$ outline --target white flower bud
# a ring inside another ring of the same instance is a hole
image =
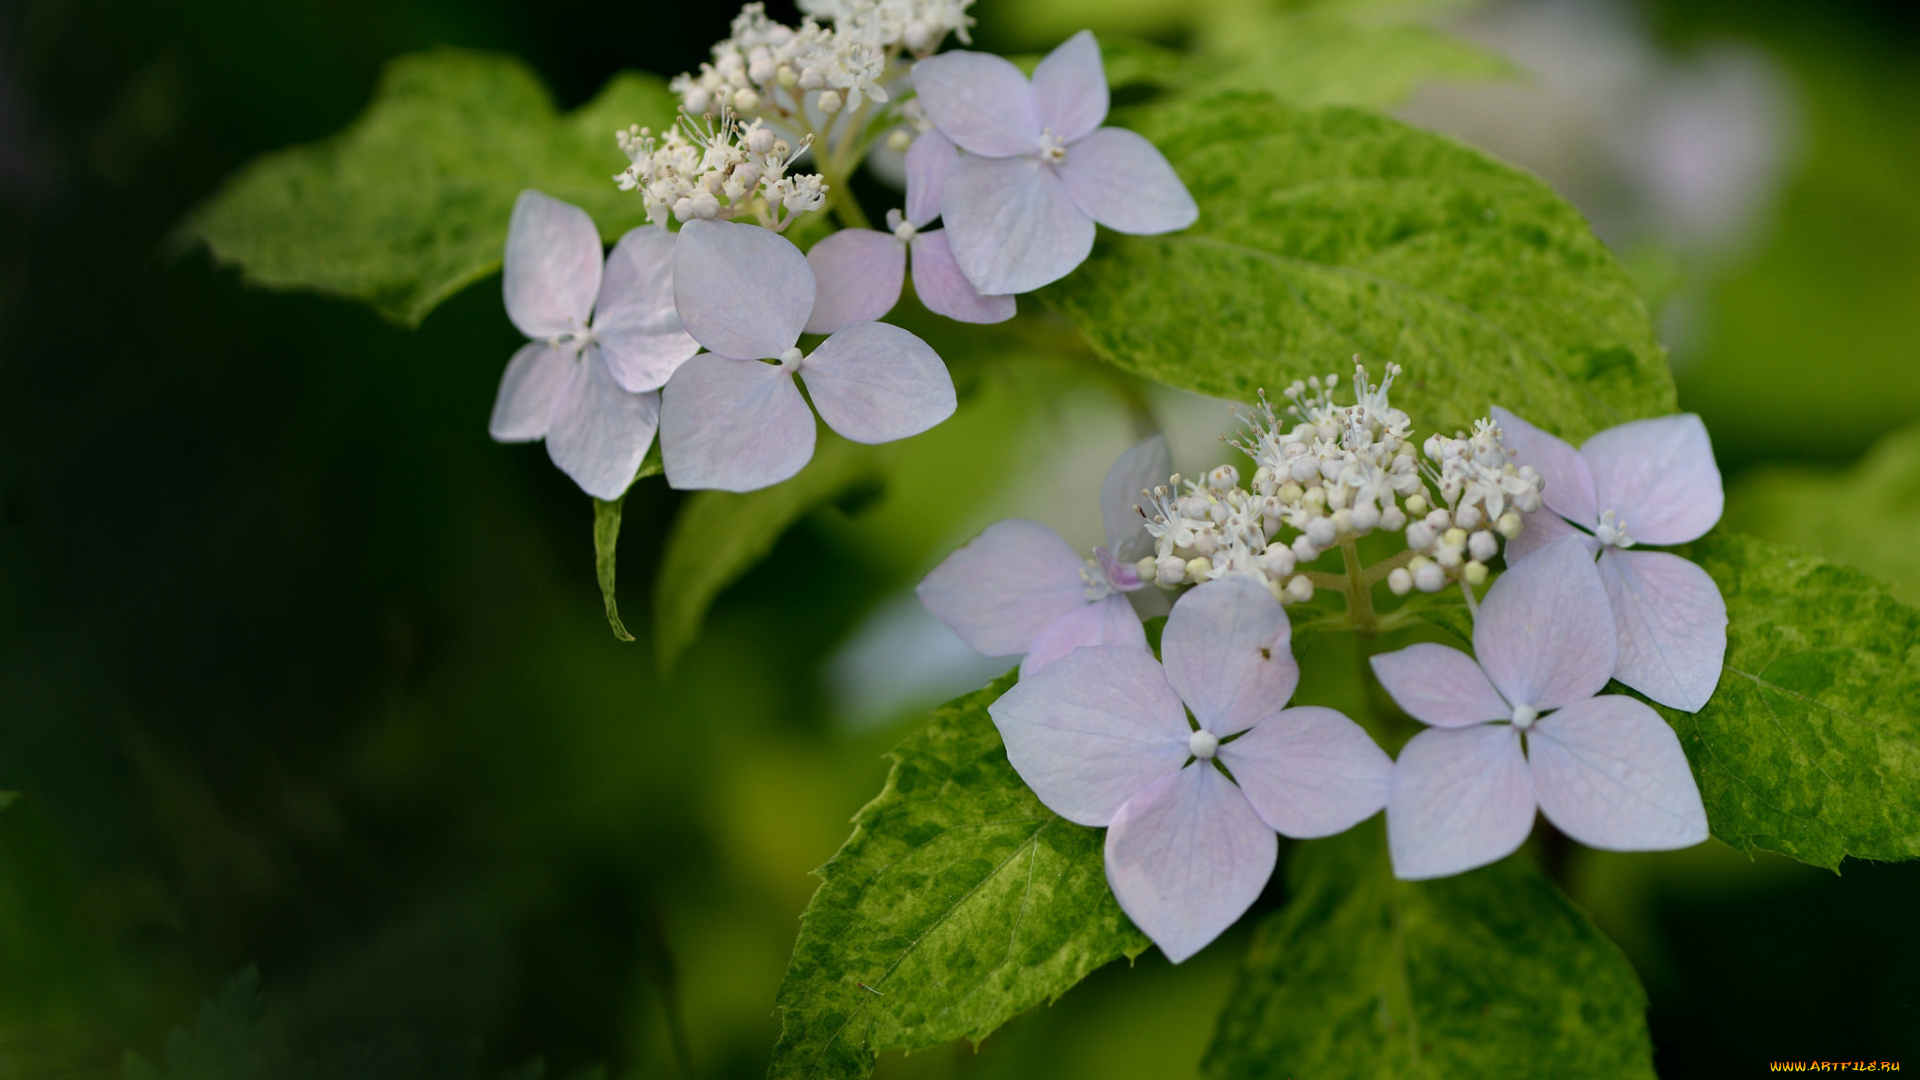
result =
[[[1264,572],[1279,580],[1291,575],[1295,568],[1297,561],[1291,548],[1276,545],[1269,548],[1255,558],[1255,564]]]
[[[691,198],[681,197],[673,203],[672,212],[675,219],[683,223],[695,217]]]
[[[700,191],[690,198],[692,216],[703,219],[712,219],[718,216],[720,209],[719,201],[713,194],[707,191]]]
[[[1471,505],[1467,505],[1459,508],[1454,516],[1454,523],[1460,528],[1471,531],[1481,523],[1482,515],[1478,507]]]
[[[1203,556],[1211,556],[1219,549],[1219,536],[1212,530],[1208,529],[1195,532],[1193,541],[1189,546]]]
[[[1467,546],[1469,553],[1474,560],[1485,562],[1492,559],[1499,552],[1499,544],[1493,532],[1488,530],[1479,530],[1470,535]]]
[[[1205,557],[1197,557],[1186,563],[1186,572],[1188,577],[1196,582],[1208,576],[1212,569],[1212,563]]]
[[[1267,579],[1268,592],[1279,602],[1284,605],[1289,601],[1284,584],[1278,579]]]
[[[1292,542],[1291,549],[1299,563],[1309,563],[1318,558],[1322,552],[1303,534]]]
[[[1408,548],[1418,551],[1425,551],[1433,547],[1437,538],[1433,529],[1423,521],[1419,521],[1407,526],[1405,532]]]
[[[735,91],[732,97],[732,105],[736,112],[743,113],[750,112],[757,109],[760,104],[760,97],[753,89],[744,87]]]
[[[1405,509],[1408,514],[1416,516],[1424,516],[1428,511],[1429,507],[1426,498],[1420,494],[1415,494],[1408,497],[1405,501]]]
[[[817,99],[817,106],[824,115],[831,116],[837,114],[843,106],[843,99],[837,91],[827,90],[820,93]]]
[[[1516,494],[1513,500],[1514,506],[1523,513],[1533,513],[1540,509],[1542,499],[1537,491],[1527,490]]]
[[[1380,516],[1379,526],[1390,531],[1398,532],[1406,526],[1407,516],[1398,506],[1389,506]]]
[[[1173,555],[1168,555],[1157,560],[1155,579],[1157,584],[1167,587],[1176,586],[1186,580],[1186,562]]]
[[[1133,567],[1137,576],[1143,581],[1152,581],[1156,577],[1157,560],[1152,556],[1146,556],[1137,561]]]
[[[1463,572],[1463,578],[1468,584],[1476,587],[1484,584],[1488,576],[1488,569],[1484,562],[1478,561],[1472,561],[1467,564]]]
[[[1304,489],[1297,483],[1288,482],[1279,489],[1278,496],[1282,502],[1289,504],[1297,504],[1304,495]]]
[[[1520,514],[1510,511],[1501,516],[1495,525],[1495,529],[1504,537],[1509,540],[1517,538],[1524,529],[1524,521]]]
[[[802,69],[797,80],[801,88],[809,90],[818,89],[825,86],[827,81],[825,73],[818,68],[809,66]]]
[[[1312,582],[1303,575],[1292,578],[1287,584],[1286,591],[1295,603],[1302,603],[1312,600],[1315,590]]]
[[[1446,585],[1446,575],[1443,569],[1437,564],[1429,562],[1412,569],[1413,584],[1421,591],[1427,593],[1437,592]]]
[[[1218,492],[1223,492],[1237,486],[1239,481],[1239,474],[1235,467],[1229,464],[1223,464],[1216,467],[1208,474],[1207,481],[1209,487]]]
[[[1364,502],[1350,511],[1351,528],[1358,533],[1367,533],[1380,526],[1383,515],[1374,503]]]
[[[1456,550],[1463,550],[1467,541],[1467,534],[1464,530],[1457,528],[1448,528],[1441,536],[1441,542],[1444,548],[1450,548]]]
[[[708,112],[712,104],[712,97],[708,90],[701,88],[695,87],[688,90],[683,99],[683,105],[690,114],[704,114]]]
[[[1424,518],[1425,522],[1438,534],[1443,533],[1452,526],[1451,516],[1443,507],[1430,511]]]
[[[908,23],[902,34],[902,42],[912,51],[917,53],[925,51],[934,39],[935,29],[922,20],[917,19]]]
[[[779,87],[790,90],[797,86],[799,82],[799,75],[792,67],[784,64],[778,68],[775,81]]]
[[[913,138],[905,128],[896,128],[887,137],[886,146],[895,153],[905,153],[911,146]]]
[[[752,128],[747,132],[745,141],[748,149],[755,154],[766,155],[773,150],[778,139],[777,135],[772,129],[762,126],[757,126]]]
[[[1405,596],[1412,590],[1413,586],[1412,574],[1404,567],[1397,567],[1388,573],[1387,580],[1389,589],[1395,596]]]
[[[1207,515],[1210,520],[1216,524],[1223,525],[1231,515],[1231,509],[1227,504],[1216,502],[1209,507]]]
[[[1306,539],[1316,548],[1325,549],[1334,545],[1337,537],[1337,526],[1331,518],[1320,517],[1312,520],[1305,530]]]

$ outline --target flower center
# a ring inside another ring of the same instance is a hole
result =
[[[896,238],[903,242],[910,242],[917,234],[919,229],[906,219],[899,209],[888,210],[887,221],[888,228]]]
[[[787,349],[779,358],[781,367],[788,372],[798,371],[804,356],[798,346]]]
[[[1195,757],[1202,760],[1209,760],[1215,757],[1219,744],[1218,738],[1211,732],[1202,729],[1193,731],[1189,738],[1189,751]]]
[[[1604,545],[1622,548],[1631,548],[1635,543],[1628,534],[1626,522],[1617,520],[1617,512],[1609,509],[1602,516],[1599,524],[1595,531],[1595,536]]]
[[[583,328],[578,330],[567,331],[549,338],[549,344],[555,349],[571,349],[577,352],[582,350],[593,342],[593,336],[590,328]]]
[[[1539,717],[1539,711],[1530,705],[1521,704],[1513,708],[1511,719],[1514,726],[1520,730],[1524,731],[1531,727]]]
[[[1066,143],[1054,135],[1050,128],[1044,130],[1038,141],[1039,155],[1042,160],[1050,164],[1057,165],[1064,163],[1066,156]]]

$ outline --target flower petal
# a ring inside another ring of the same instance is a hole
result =
[[[1098,223],[1121,233],[1150,235],[1182,230],[1198,219],[1198,206],[1165,157],[1142,135],[1122,128],[1102,128],[1067,147],[1066,159],[1057,170],[1075,204]]]
[[[1044,804],[1068,820],[1095,827],[1108,825],[1124,803],[1143,789],[1179,770],[1188,755],[1189,730],[1182,707],[1149,652],[1122,646],[1102,646],[1077,650],[1018,682],[988,708],[1005,742],[1009,761]]]
[[[800,374],[822,419],[837,432],[852,441],[873,444],[908,437],[933,427],[954,413],[956,392],[943,360],[924,341],[902,328],[882,323],[861,321],[836,332],[801,364]]]
[[[814,419],[787,369],[753,360],[739,360],[708,353],[696,356],[677,371],[662,393],[661,430],[663,465],[670,485],[678,489],[714,489],[742,492],[766,487],[794,476],[812,458],[816,435]]]
[[[1174,964],[1197,953],[1244,914],[1266,886],[1277,860],[1278,838],[1257,814],[1243,793],[1208,763],[1198,762],[1140,792],[1119,809],[1105,840],[1107,878],[1122,909]]]
[[[1262,819],[1279,833],[1301,839],[1335,835],[1372,816],[1386,805],[1391,785],[1393,762],[1368,734],[1349,718],[1330,708],[1312,706],[1287,709],[1260,722],[1240,738],[1219,748],[1218,755]]]
[[[905,218],[916,228],[922,228],[940,215],[940,201],[946,176],[960,156],[953,142],[936,130],[929,130],[917,136],[905,155]]]
[[[1549,508],[1544,507],[1538,511],[1524,515],[1524,530],[1505,546],[1503,553],[1509,566],[1556,541],[1570,536],[1579,538],[1591,554],[1597,555],[1601,545],[1592,534],[1578,530]]]
[[[1032,80],[1033,99],[1040,125],[1060,141],[1072,143],[1098,128],[1107,116],[1109,105],[1109,90],[1099,45],[1091,31],[1081,30],[1054,49],[1036,68]]]
[[[1502,431],[1502,441],[1514,451],[1514,461],[1521,465],[1531,465],[1546,479],[1542,497],[1547,507],[1575,524],[1591,529],[1598,523],[1598,511],[1595,506],[1594,481],[1583,455],[1568,443],[1495,405],[1490,413]]]
[[[892,309],[899,298],[906,268],[906,246],[892,234],[869,229],[852,228],[833,233],[815,244],[806,257],[816,279],[817,293],[812,313],[805,327],[807,333],[831,334],[852,323],[876,321]]]
[[[1093,603],[1082,602],[1079,606],[1057,619],[1038,635],[1020,666],[1021,678],[1025,678],[1083,646],[1115,645],[1132,647],[1148,655],[1148,645],[1140,619],[1124,595],[1111,594]]]
[[[1405,745],[1396,761],[1387,810],[1390,855],[1396,877],[1409,881],[1453,875],[1497,861],[1517,849],[1531,831],[1535,806],[1533,787],[1517,730],[1509,724],[1423,730]]]
[[[1156,433],[1130,447],[1115,460],[1104,479],[1101,492],[1101,502],[1106,538],[1115,558],[1122,562],[1135,562],[1154,551],[1154,540],[1145,527],[1146,520],[1136,508],[1145,500],[1141,492],[1166,483],[1173,472],[1170,448],[1164,434]]]
[[[1036,153],[1041,132],[1030,83],[1017,67],[1000,56],[970,51],[953,51],[917,62],[911,74],[919,98],[935,126],[958,146],[977,156],[996,158]]]
[[[1371,665],[1382,686],[1400,707],[1420,722],[1439,727],[1455,728],[1488,721],[1509,719],[1513,710],[1500,696],[1477,662],[1460,650],[1433,643],[1419,643],[1398,651],[1372,656]]]
[[[588,214],[580,208],[528,188],[515,199],[504,256],[503,287],[505,304],[510,321],[527,337],[542,339],[586,329],[602,279],[602,249],[599,234]]]
[[[1725,602],[1714,580],[1696,564],[1666,552],[1610,550],[1603,554],[1597,567],[1609,598],[1618,638],[1618,657],[1613,677],[1661,704],[1695,713],[1703,708],[1717,687],[1724,664],[1728,618]]]
[[[689,333],[704,347],[720,356],[746,360],[777,358],[796,343],[812,312],[817,287],[805,256],[786,238],[758,226],[713,220],[688,221],[679,234],[674,271],[676,310]]]
[[[1095,238],[1095,222],[1076,205],[1052,169],[1029,157],[999,159],[970,156],[961,159],[949,173],[941,201],[945,229],[957,263],[978,291],[987,295],[1014,294],[1031,291],[1065,276],[1088,258]]]
[[[1606,594],[1588,548],[1577,538],[1566,536],[1508,569],[1491,587],[1476,616],[1473,638],[1476,659],[1504,698],[1514,706],[1527,705],[1539,710],[1561,707],[1594,695],[1607,683],[1617,660],[1616,636]]]
[[[943,560],[914,590],[925,608],[982,655],[997,656],[1027,652],[1050,625],[1074,611],[1088,606],[1081,570],[1084,562],[1054,530],[1031,520],[1011,519],[997,522]]]
[[[1237,574],[1202,584],[1177,600],[1162,634],[1162,651],[1168,679],[1203,728],[1221,737],[1238,732],[1281,710],[1298,683],[1299,670],[1290,650],[1290,624],[1281,606],[1260,580]]]
[[[682,325],[676,310],[672,279],[676,236],[662,227],[647,226],[628,231],[608,256],[593,319],[593,334],[614,378],[624,389],[635,392],[654,390],[664,385],[678,367],[700,350],[698,344]]]
[[[635,393],[621,389],[595,348],[589,348],[554,407],[545,441],[551,459],[587,493],[601,500],[617,499],[630,487],[659,426],[659,395],[651,392]]]
[[[1689,542],[1705,534],[1719,520],[1724,506],[1722,482],[1705,425],[1697,415],[1685,414],[1630,422],[1598,433],[1582,446],[1580,454],[1592,471],[1599,511],[1615,510],[1635,543],[1667,545]]]
[[[1565,834],[1590,847],[1619,851],[1665,850],[1689,846],[1707,839],[1708,825],[1699,790],[1682,747],[1672,728],[1644,703],[1626,696],[1604,695],[1571,705],[1540,720],[1528,734],[1528,753],[1536,798],[1544,815]]]
[[[572,349],[555,348],[542,341],[532,341],[516,351],[503,375],[489,424],[490,437],[501,442],[538,441],[546,435],[554,405],[572,377],[576,354]]]
[[[1017,309],[1017,301],[1013,295],[981,295],[961,271],[951,251],[946,229],[918,233],[911,242],[913,283],[920,302],[932,312],[957,321],[978,324],[998,323],[1012,318]]]

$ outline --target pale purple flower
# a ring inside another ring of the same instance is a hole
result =
[[[807,255],[820,289],[806,331],[819,334],[831,333],[853,322],[877,320],[891,310],[899,297],[911,250],[914,286],[920,300],[930,311],[966,323],[997,323],[1013,317],[1017,306],[1013,296],[982,296],[957,267],[944,229],[920,231],[940,214],[939,198],[944,178],[959,156],[955,146],[937,131],[929,131],[916,138],[906,156],[906,212],[888,211],[888,232],[854,228],[839,230],[815,244]]]
[[[935,126],[967,153],[948,173],[940,204],[949,243],[960,268],[982,294],[1012,294],[1030,291],[1064,277],[1091,253],[1096,222],[1118,232],[1143,235],[1182,230],[1198,218],[1198,206],[1162,154],[1146,138],[1125,129],[1100,126],[1108,113],[1109,97],[1099,46],[1091,33],[1082,30],[1042,60],[1031,81],[1003,57],[958,50],[919,61],[912,73],[918,96]]]
[[[1277,832],[1303,839],[1336,834],[1375,814],[1387,801],[1392,762],[1357,724],[1328,707],[1284,707],[1298,681],[1287,616],[1260,579],[1239,574],[1198,586],[1173,606],[1162,640],[1163,666],[1142,650],[1113,645],[1083,648],[1022,680],[988,708],[1016,771],[1049,809],[1078,824],[1108,827],[1104,859],[1109,882],[1125,914],[1176,964],[1203,948],[1244,913],[1266,885],[1277,859]]]
[[[672,276],[675,236],[662,228],[644,227],[627,232],[603,262],[600,235],[585,210],[528,189],[515,200],[504,257],[504,299],[510,321],[532,340],[515,354],[504,373],[489,425],[491,437],[504,443],[545,439],[551,459],[586,492],[605,501],[620,497],[631,483],[655,435],[659,416],[658,389],[699,347],[682,326],[675,310]]]
[[[1085,562],[1053,529],[1029,519],[1000,520],[944,560],[915,589],[924,607],[986,657],[1026,653],[1020,668],[1024,678],[1083,645],[1120,644],[1145,652],[1147,645],[1141,622],[1126,595],[1144,586],[1133,563],[1152,552],[1153,542],[1135,505],[1142,490],[1165,482],[1173,468],[1165,437],[1157,434],[1134,445],[1116,459],[1103,484],[1101,500],[1108,544]]]
[[[714,220],[694,220],[681,230],[673,274],[677,309],[692,337],[708,350],[682,365],[665,389],[660,417],[664,471],[673,488],[750,491],[792,478],[812,458],[816,433],[814,418],[794,381],[803,377],[814,406],[829,427],[851,441],[873,444],[908,437],[933,427],[953,413],[957,402],[952,381],[941,358],[918,337],[900,328],[872,321],[846,325],[807,356],[796,345],[814,306],[817,285],[804,255],[788,240],[762,227]]]
[[[1629,696],[1595,694],[1607,684],[1617,658],[1614,629],[1605,591],[1587,547],[1565,536],[1514,566],[1494,583],[1479,608],[1473,631],[1474,656],[1431,642],[1371,658],[1384,689],[1414,718],[1432,726],[1408,741],[1395,764],[1387,813],[1390,854],[1397,877],[1414,880],[1452,875],[1493,862],[1516,850],[1530,833],[1536,805],[1561,832],[1591,847],[1621,851],[1667,850],[1706,840],[1708,828],[1700,793],[1676,734],[1649,706]]]
[[[1610,602],[1618,637],[1618,664],[1612,677],[1663,705],[1695,712],[1704,707],[1718,684],[1725,658],[1727,615],[1724,601],[1713,579],[1697,565],[1667,552],[1628,550],[1639,544],[1673,545],[1694,541],[1718,523],[1724,504],[1722,484],[1704,423],[1693,413],[1634,421],[1595,434],[1579,450],[1497,406],[1492,412],[1519,464],[1534,466],[1547,481],[1542,497],[1550,513],[1529,514],[1523,533],[1506,548],[1509,565],[1563,536],[1578,536],[1590,551],[1599,551],[1598,568]]]

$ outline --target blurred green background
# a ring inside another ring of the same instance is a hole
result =
[[[670,74],[696,65],[733,13],[727,4],[369,0],[17,0],[0,11],[0,782],[21,796],[0,814],[0,1077],[116,1077],[129,1048],[167,1068],[167,1031],[182,1026],[317,1077],[671,1076],[679,1031],[701,1077],[758,1077],[775,1034],[772,998],[818,866],[885,777],[883,754],[941,684],[983,677],[963,662],[888,684],[901,665],[876,645],[913,614],[900,593],[960,539],[1007,512],[1051,513],[1074,540],[1097,532],[1093,480],[1131,433],[1116,391],[1072,358],[998,354],[966,362],[972,402],[959,419],[903,447],[897,479],[875,506],[816,514],[716,606],[705,635],[669,679],[606,631],[593,574],[590,504],[536,449],[491,444],[484,423],[501,368],[518,341],[491,281],[467,290],[408,333],[349,303],[254,291],[171,239],[183,216],[251,156],[339,131],[361,110],[386,59],[441,43],[523,56],[571,109],[624,66]],[[1404,115],[1479,141],[1540,171],[1590,212],[1643,284],[1671,344],[1683,406],[1706,415],[1732,490],[1730,522],[1860,563],[1920,602],[1920,439],[1894,435],[1920,412],[1920,25],[1897,3],[1594,2],[1503,5],[1448,15],[1458,32],[1512,58],[1517,80],[1418,90]],[[1649,989],[1657,1065],[1666,1077],[1753,1076],[1772,1057],[1920,1060],[1920,866],[1848,863],[1840,876],[1712,843],[1684,853],[1623,857],[1573,851],[1560,876],[1634,959]],[[882,1060],[883,1076],[1179,1077],[1193,1074],[1249,921],[1189,964],[1111,968],[982,1044]],[[976,42],[1008,51],[1042,49],[1083,24],[1179,45],[1204,33],[1211,6],[1156,0],[982,0]],[[621,597],[638,632],[676,496],[650,480],[628,500]],[[1182,468],[1204,467],[1213,404],[1160,396]],[[221,988],[254,967],[266,1012]],[[171,1076],[273,1074],[198,1070],[184,1045]]]

